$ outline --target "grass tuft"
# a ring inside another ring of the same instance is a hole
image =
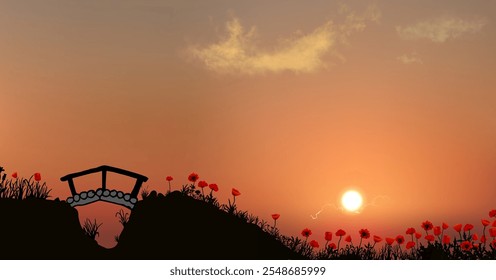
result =
[[[143,200],[147,198],[148,198],[148,197],[150,193],[149,189],[148,191],[148,186],[144,188],[141,191],[141,196]]]
[[[98,224],[96,220],[96,219],[92,221],[91,220],[87,218],[84,223],[82,228],[85,234],[86,235],[90,238],[94,240],[97,238],[95,237],[99,235],[99,229],[102,224]]]
[[[37,199],[46,199],[50,197],[51,189],[47,188],[46,182],[41,183],[34,180],[32,175],[29,179],[20,178],[12,179],[6,179],[6,174],[1,175],[0,171],[1,178],[0,183],[0,198],[9,199],[14,199],[21,200],[34,198]]]
[[[120,209],[115,215],[118,219],[122,226],[125,227],[126,225],[129,221],[129,213],[125,213],[123,209]]]

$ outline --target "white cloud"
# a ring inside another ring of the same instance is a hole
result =
[[[217,72],[227,73],[257,74],[270,72],[275,73],[286,71],[299,72],[313,72],[326,66],[324,56],[328,54],[339,57],[337,46],[346,42],[348,37],[353,33],[365,29],[367,21],[378,21],[381,12],[375,7],[370,7],[363,15],[358,15],[352,12],[347,12],[345,22],[336,26],[331,20],[316,28],[310,33],[297,36],[284,40],[271,51],[264,50],[255,45],[256,29],[252,27],[249,31],[245,31],[239,20],[235,18],[226,24],[228,35],[219,42],[203,47],[190,47],[190,54],[204,64],[207,69]]]
[[[397,60],[402,63],[405,64],[423,64],[423,62],[417,54],[417,53],[414,52],[410,54],[404,54],[400,56],[397,57]]]
[[[469,20],[465,20],[453,17],[444,17],[435,19],[417,22],[417,23],[403,27],[397,25],[396,30],[400,37],[407,40],[428,39],[434,42],[442,43],[448,40],[457,38],[467,33],[477,33],[487,24],[487,20],[483,18]]]

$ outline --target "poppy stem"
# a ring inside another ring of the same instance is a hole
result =
[[[483,232],[482,236],[486,237],[485,236],[485,230],[486,226],[483,226]],[[486,239],[488,238],[484,238],[484,243],[483,241],[484,247],[485,248],[486,243]]]
[[[171,191],[171,185],[170,181],[168,182],[169,186],[169,194]]]
[[[338,252],[340,247],[340,242],[342,238],[342,237],[341,235],[338,241],[337,250]]]

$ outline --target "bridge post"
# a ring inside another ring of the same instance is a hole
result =
[[[137,179],[136,183],[131,193],[131,197],[137,198],[137,197],[139,193],[140,188],[141,188],[143,181],[142,179]]]
[[[107,186],[106,184],[107,180],[106,181],[107,177],[107,170],[102,170],[102,189],[105,190],[106,190]]]
[[[73,178],[69,178],[68,181],[69,186],[72,196],[76,195],[77,194],[74,183]]]

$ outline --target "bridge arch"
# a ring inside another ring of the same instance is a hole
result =
[[[87,205],[99,201],[104,201],[120,205],[132,209],[137,201],[137,196],[143,183],[147,181],[149,178],[143,175],[126,170],[106,165],[103,165],[98,167],[66,175],[60,178],[61,181],[67,181],[71,192],[72,197],[68,197],[66,201],[73,207]],[[117,190],[111,190],[107,189],[107,175],[108,171],[137,179],[136,182],[131,193],[127,193]],[[96,190],[85,191],[78,193],[75,186],[74,181],[75,178],[99,172],[102,172],[102,186]]]

